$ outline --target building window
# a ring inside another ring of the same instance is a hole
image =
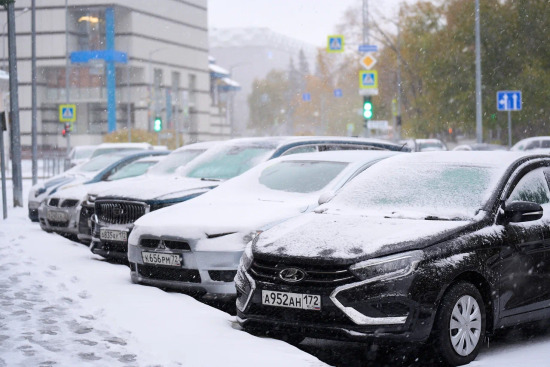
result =
[[[105,10],[98,10],[84,9],[82,10],[78,10],[71,12],[71,17],[74,23],[74,29],[77,39],[78,50],[82,51],[85,50],[101,50],[106,48],[105,19]]]
[[[188,86],[189,106],[189,107],[194,108],[196,105],[197,92],[196,87],[196,75],[192,74],[189,74]]]

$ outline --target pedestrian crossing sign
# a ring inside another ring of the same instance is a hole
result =
[[[329,35],[327,39],[327,52],[330,53],[336,53],[343,52],[344,50],[344,36],[342,35]]]
[[[76,120],[76,105],[74,104],[61,104],[63,105],[59,105],[59,121],[62,122],[75,122]]]
[[[377,89],[378,87],[378,76],[377,71],[369,70],[361,70],[359,74],[359,80],[360,88],[363,89]]]

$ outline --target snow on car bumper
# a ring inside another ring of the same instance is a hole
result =
[[[168,288],[203,293],[205,297],[220,298],[232,298],[236,296],[234,277],[243,251],[207,251],[173,250],[142,247],[130,243],[128,250],[128,259],[130,263],[132,281],[136,283],[151,285],[163,288]],[[173,266],[146,264],[143,260],[143,252],[159,254],[181,254],[182,266]]]
[[[53,207],[46,205],[41,205],[38,209],[38,218],[41,227],[44,231],[78,235],[78,224],[80,213],[80,205],[76,205],[72,207]]]

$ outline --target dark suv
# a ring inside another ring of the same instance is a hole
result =
[[[297,341],[306,336],[356,340],[382,341],[431,342],[443,362],[454,365],[466,364],[474,359],[485,336],[498,328],[550,317],[550,218],[542,212],[550,209],[550,158],[546,156],[522,156],[509,152],[439,152],[395,156],[379,163],[360,175],[329,202],[312,213],[282,223],[256,237],[247,247],[236,277],[238,320],[244,329]]]
[[[95,201],[95,213],[92,218],[93,224],[91,249],[93,253],[116,260],[127,261],[127,241],[134,222],[143,215],[152,211],[194,198],[218,186],[221,182],[239,175],[256,165],[267,160],[288,154],[335,150],[403,150],[403,146],[379,140],[339,137],[277,137],[273,138],[246,138],[230,140],[217,145],[185,167],[181,174],[172,179],[151,183],[143,182],[133,187],[122,186],[100,193]]]

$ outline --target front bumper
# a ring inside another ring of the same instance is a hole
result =
[[[239,271],[236,278],[237,292],[237,318],[239,323],[245,330],[258,331],[273,331],[310,337],[340,340],[369,341],[374,340],[425,342],[430,334],[436,308],[432,305],[426,305],[409,298],[409,289],[414,280],[414,274],[400,279],[375,281],[357,281],[336,287],[315,287],[270,283],[253,279],[250,274]],[[321,310],[317,311],[262,305],[262,290],[321,295]]]
[[[100,237],[101,229],[105,229],[126,232],[128,238],[133,227],[133,224],[113,225],[105,225],[97,222],[92,219],[91,238],[90,249],[92,253],[99,255],[105,258],[120,261],[128,262],[128,241],[112,241],[102,240]]]
[[[54,207],[44,204],[37,209],[38,219],[41,227],[44,231],[64,234],[77,235],[78,233],[78,222],[80,214],[80,205],[76,205],[71,207]],[[54,212],[63,217],[63,219],[59,219],[53,220],[51,216]]]
[[[205,298],[226,299],[235,299],[236,293],[234,278],[243,251],[193,251],[189,250],[151,249],[131,244],[128,248],[128,260],[130,264],[132,281],[136,283],[177,290],[202,294]],[[180,254],[183,260],[181,267],[171,267],[145,264],[142,257],[142,251],[161,253]]]

